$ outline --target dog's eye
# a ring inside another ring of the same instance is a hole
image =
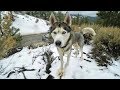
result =
[[[67,32],[63,31],[62,34],[65,34]]]
[[[56,34],[58,33],[54,32],[52,33]]]

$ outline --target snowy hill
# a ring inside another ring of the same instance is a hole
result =
[[[20,30],[21,35],[36,34],[40,33],[44,33],[48,31],[49,29],[49,27],[46,22],[48,21],[46,21],[42,19],[41,19],[31,16],[24,14],[26,15],[14,14],[15,18],[15,20],[12,25],[13,26],[16,28],[19,28]]]
[[[12,26],[16,28],[19,28],[20,30],[21,35],[36,34],[40,33],[44,33],[48,31],[49,30],[49,26],[47,24],[48,21],[46,21],[42,19],[37,18],[26,14],[22,15],[21,14],[17,14],[13,12],[14,17],[15,21],[13,21]],[[2,19],[4,15],[8,15],[9,12],[7,11],[2,11],[1,13],[1,17]]]
[[[47,77],[51,75],[55,78],[53,79],[58,79],[57,72],[57,71],[60,66],[60,61],[58,57],[59,55],[56,48],[52,43],[51,45],[37,48],[35,49],[29,49],[26,47],[25,47],[19,52],[18,52],[11,56],[7,58],[0,60],[0,79],[44,79],[49,78]],[[89,45],[85,45],[83,49],[84,53],[85,52],[83,56],[84,60],[82,62],[80,59],[80,55],[76,58],[74,54],[74,50],[73,48],[72,53],[70,59],[70,63],[66,70],[66,72],[62,79],[120,79],[120,62],[114,60],[112,65],[107,67],[103,67],[97,66],[97,65],[94,59],[92,59],[88,56],[90,55],[89,52],[90,52],[92,48],[93,47]],[[47,32],[49,28],[46,23],[45,20],[39,19],[38,18],[38,23],[36,23],[36,18],[31,16],[26,15],[22,15],[16,14],[15,21],[13,22],[13,26],[17,27],[15,28],[20,28],[20,33],[23,35],[34,34]],[[46,71],[47,60],[44,53],[47,51],[48,50],[49,50],[53,52],[52,57],[54,60],[51,65],[51,68],[48,70],[52,71],[48,74]],[[64,56],[64,62],[66,62],[67,58],[68,57]]]

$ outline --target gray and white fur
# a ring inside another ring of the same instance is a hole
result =
[[[51,35],[54,40],[54,44],[56,45],[58,52],[60,56],[61,65],[59,71],[58,69],[58,74],[60,77],[64,75],[65,73],[66,68],[69,64],[70,56],[71,55],[72,45],[75,47],[76,51],[76,57],[79,53],[80,50],[81,54],[81,61],[83,58],[83,52],[84,40],[83,33],[79,32],[74,32],[71,28],[72,21],[71,16],[67,13],[63,22],[57,22],[57,21],[53,13],[50,16],[49,20],[51,25],[50,30]],[[63,68],[64,60],[63,62],[63,57],[66,53],[67,55],[67,61],[64,67]]]

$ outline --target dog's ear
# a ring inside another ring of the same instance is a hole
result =
[[[72,22],[72,20],[70,15],[67,11],[66,16],[64,20],[64,22],[70,26],[71,26]]]
[[[51,13],[49,20],[51,25],[52,25],[56,22],[57,22],[55,17],[53,13]]]

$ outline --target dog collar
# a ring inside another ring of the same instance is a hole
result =
[[[65,48],[68,44],[72,36],[71,32],[70,35],[70,36],[68,40],[65,45],[66,46],[64,46],[60,48]]]

